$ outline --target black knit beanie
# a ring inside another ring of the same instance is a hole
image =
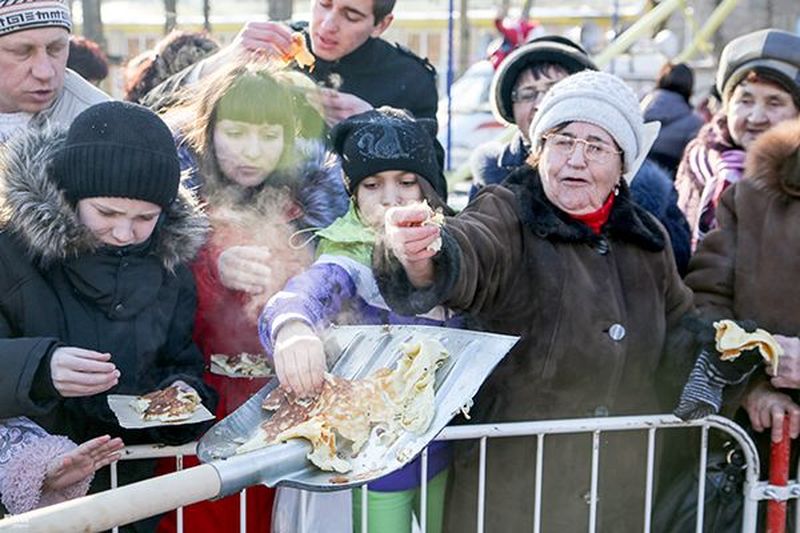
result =
[[[58,152],[54,161],[54,175],[67,198],[72,202],[91,197],[120,197],[147,201],[165,208],[173,202],[177,195],[180,173],[180,168],[175,145],[170,130],[158,116],[143,106],[126,102],[104,102],[90,107],[76,117],[69,128],[64,146]]]
[[[435,147],[436,123],[430,119],[414,119],[408,112],[388,107],[380,107],[351,117],[337,124],[331,132],[332,144],[336,153],[340,156],[349,194],[355,194],[359,183],[369,176],[385,171],[402,170],[414,173],[427,181],[445,203],[447,198],[447,184],[437,161]]]

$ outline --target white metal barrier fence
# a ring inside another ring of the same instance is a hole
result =
[[[488,440],[515,437],[527,437],[537,439],[536,456],[531,458],[531,465],[535,467],[534,505],[533,516],[534,532],[541,532],[542,467],[546,460],[545,441],[548,436],[563,434],[587,434],[592,436],[591,457],[591,488],[589,498],[589,532],[594,532],[597,526],[598,474],[602,458],[600,452],[600,436],[612,432],[647,432],[647,465],[643,475],[645,479],[644,518],[643,531],[650,532],[653,507],[653,491],[655,475],[655,452],[656,432],[664,430],[694,427],[700,428],[700,459],[698,469],[698,496],[695,532],[703,531],[705,485],[708,460],[708,435],[710,429],[719,430],[738,443],[745,461],[744,469],[742,533],[755,533],[758,503],[765,500],[781,501],[796,500],[800,497],[800,484],[795,480],[784,486],[775,486],[759,480],[761,469],[755,445],[742,428],[730,420],[716,416],[686,423],[670,415],[596,418],[456,426],[446,427],[437,440],[449,441],[477,439],[479,443],[479,476],[476,506],[477,532],[483,533],[486,510],[486,456]],[[55,519],[66,516],[58,513],[77,508],[78,503],[85,509],[95,510],[96,502],[92,496],[17,516],[0,521],[0,530],[35,531],[37,526],[26,527],[29,519],[34,523],[33,517]],[[143,446],[126,448],[124,460],[163,457],[175,457],[179,468],[182,464],[182,458],[195,450],[191,444],[179,448]],[[421,530],[425,532],[427,484],[423,482],[421,489],[420,520]],[[90,512],[77,528],[81,531],[93,531],[99,528],[91,517],[96,515]],[[369,490],[362,490],[362,531],[366,532],[368,523],[366,501]],[[245,531],[245,506],[241,510],[241,531]],[[422,456],[422,468],[427,470],[427,449]],[[109,519],[123,515],[124,509],[117,509]],[[122,523],[122,518],[114,522],[104,522],[107,526]],[[112,483],[116,483],[116,471],[112,469]],[[179,517],[178,526],[182,532],[183,524]],[[244,493],[239,498],[244,505]]]
[[[699,427],[701,432],[696,525],[696,532],[702,532],[704,516],[705,473],[708,462],[708,433],[711,428],[721,431],[739,444],[745,460],[743,496],[743,533],[755,533],[758,502],[765,500],[787,500],[800,498],[800,485],[795,480],[785,487],[773,486],[759,480],[761,468],[756,447],[745,431],[729,419],[715,416],[692,422],[684,422],[671,415],[616,417],[455,426],[446,427],[437,439],[445,441],[466,440],[479,440],[480,448],[479,482],[477,500],[477,532],[482,533],[484,529],[485,506],[486,454],[488,439],[515,437],[528,437],[537,439],[537,454],[532,460],[535,470],[534,533],[541,532],[542,469],[546,456],[544,443],[548,434],[592,434],[591,487],[589,502],[589,532],[594,533],[597,525],[598,475],[601,460],[599,443],[601,434],[608,432],[647,431],[647,466],[645,476],[645,502],[643,532],[651,531],[655,466],[656,431],[678,428]],[[136,446],[126,448],[123,460],[163,457],[175,457],[177,469],[181,469],[183,456],[194,453],[194,443],[178,447]],[[427,484],[423,483],[421,490],[419,524],[425,533],[427,513]],[[361,521],[364,533],[368,524],[367,508],[368,486],[362,490]],[[246,493],[240,493],[240,531],[246,532]],[[183,532],[182,508],[177,508],[178,532]],[[427,471],[427,449],[421,456],[421,469]],[[112,465],[112,486],[116,486],[116,465]],[[304,493],[301,500],[304,510],[306,502]],[[301,529],[305,530],[301,516]],[[800,513],[795,513],[796,520],[800,517]]]

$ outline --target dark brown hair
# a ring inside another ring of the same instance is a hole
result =
[[[688,104],[693,93],[694,81],[694,75],[692,71],[686,64],[682,63],[675,64],[667,63],[660,69],[655,86],[659,88],[681,94]]]
[[[392,12],[396,2],[396,0],[373,0],[374,2],[373,6],[374,24],[377,25],[388,15]]]
[[[67,67],[73,70],[79,74],[85,79],[91,82],[100,82],[108,76],[109,70],[108,59],[106,55],[97,43],[91,40],[81,36],[71,36],[69,42],[69,51]]]
[[[139,55],[129,61],[128,68],[125,75],[124,99],[139,103],[157,86],[166,79],[192,65],[215,52],[219,49],[219,44],[204,32],[189,32],[174,30],[160,41],[153,50]]]
[[[285,69],[271,62],[254,63],[250,61],[234,63],[208,76],[181,96],[181,103],[166,113],[178,117],[192,117],[187,124],[180,124],[185,142],[197,153],[200,167],[222,177],[214,150],[214,130],[218,122],[220,107],[224,104],[226,117],[239,121],[258,124],[269,123],[283,126],[284,145],[277,169],[286,169],[294,164],[295,138],[299,135],[309,139],[322,133],[322,117],[307,99],[307,93],[314,90],[314,84],[301,73]]]

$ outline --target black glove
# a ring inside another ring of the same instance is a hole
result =
[[[744,351],[736,359],[723,361],[715,348],[714,327],[709,324],[708,328],[697,332],[697,337],[703,347],[690,374],[689,379],[682,392],[678,405],[674,411],[675,415],[684,420],[695,419],[718,413],[721,407],[724,387],[739,384],[746,380],[763,361],[759,351],[755,349]],[[755,324],[750,321],[740,321],[739,325],[748,332],[756,331]],[[707,333],[710,328],[711,336]]]

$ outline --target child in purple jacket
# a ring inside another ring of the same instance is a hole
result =
[[[406,112],[384,107],[354,116],[338,124],[331,132],[334,148],[341,158],[351,202],[349,212],[318,233],[317,260],[307,271],[291,279],[283,290],[269,300],[259,320],[259,332],[267,352],[273,354],[276,372],[281,384],[302,396],[312,396],[320,390],[326,369],[325,356],[319,334],[331,324],[412,324],[463,327],[463,319],[442,308],[437,308],[423,316],[401,316],[391,311],[380,295],[371,267],[374,244],[382,231],[385,211],[390,207],[425,201],[433,208],[449,212],[446,203],[446,182],[437,162],[434,149],[435,127],[434,121],[416,120]],[[421,467],[419,457],[402,469],[368,485],[369,531],[410,533],[412,507],[418,507]],[[449,448],[443,443],[434,442],[429,449],[428,474],[427,531],[437,533],[441,530],[445,488],[450,457]],[[361,497],[357,490],[353,496],[353,531],[360,531]]]

